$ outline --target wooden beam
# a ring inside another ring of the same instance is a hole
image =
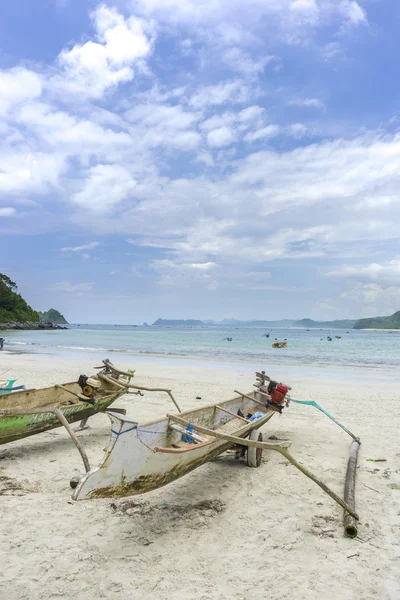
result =
[[[90,472],[90,464],[87,456],[85,451],[83,447],[70,426],[66,418],[63,414],[59,408],[53,408],[53,412],[57,417],[66,429],[77,448],[81,455],[84,465],[86,472]]]
[[[252,422],[248,419],[246,419],[246,418],[234,413],[233,412],[218,405],[216,405],[215,408],[220,410],[234,417],[242,420],[248,423]]]
[[[186,435],[191,438],[197,442],[203,442],[208,441],[195,433],[187,431],[187,429],[177,424],[169,424],[169,427],[183,435]]]
[[[265,404],[258,400],[248,395],[243,393],[236,390],[234,390],[235,392],[236,393],[245,398],[261,406],[265,409],[266,408]]]
[[[132,384],[114,380],[114,379],[109,377],[105,374],[99,373],[98,376],[106,381],[110,383],[114,383],[126,389],[130,388],[143,391],[160,392],[164,392],[168,394],[179,412],[182,412],[173,395],[172,394],[171,390],[164,388],[152,388],[141,386],[134,385]]]

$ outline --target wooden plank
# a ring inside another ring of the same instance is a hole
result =
[[[237,414],[233,413],[233,412],[218,405],[216,405],[216,409],[218,409],[234,417],[242,420],[248,423],[250,423],[250,420]]]
[[[83,447],[70,426],[66,418],[63,414],[59,408],[54,408],[53,412],[57,417],[65,428],[76,446],[81,455],[84,465],[86,472],[90,472],[90,464],[87,456],[85,451]]]
[[[241,396],[263,407],[265,411],[266,407],[265,404],[258,400],[248,395],[243,393],[236,390],[235,389],[235,393],[240,394],[240,396]],[[269,408],[271,408],[270,406]]]

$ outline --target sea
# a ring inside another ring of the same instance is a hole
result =
[[[13,353],[42,354],[68,358],[82,356],[99,360],[106,357],[113,361],[122,360],[126,363],[132,360],[133,366],[140,361],[168,361],[180,364],[185,360],[192,364],[230,366],[241,364],[250,368],[265,369],[269,372],[274,367],[288,367],[295,374],[307,373],[322,377],[327,371],[338,376],[343,375],[347,377],[399,379],[400,369],[400,331],[385,331],[330,329],[270,328],[234,326],[174,327],[150,327],[123,325],[82,325],[69,325],[67,330],[41,331],[0,331],[0,336],[5,338],[4,351]],[[279,349],[271,348],[275,339],[280,341],[287,340],[287,347]]]

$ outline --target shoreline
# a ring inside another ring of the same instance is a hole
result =
[[[257,371],[264,370],[274,378],[281,380],[291,378],[298,380],[308,380],[313,379],[321,381],[375,382],[379,373],[381,385],[387,382],[391,384],[399,381],[399,372],[398,367],[354,365],[346,366],[323,364],[316,365],[302,364],[298,365],[281,362],[277,363],[271,362],[262,364],[251,360],[225,360],[215,360],[194,356],[158,355],[149,353],[145,355],[119,352],[95,352],[85,353],[81,351],[74,351],[62,353],[13,351],[3,350],[0,354],[0,364],[12,364],[15,357],[15,364],[26,359],[30,362],[47,360],[50,368],[57,370],[59,366],[65,363],[72,365],[73,363],[100,364],[103,359],[108,358],[117,365],[123,364],[127,367],[148,373],[160,369],[171,369],[178,372],[183,368],[198,373],[205,371],[216,372],[253,373]]]

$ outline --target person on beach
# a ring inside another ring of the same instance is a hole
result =
[[[1,337],[0,340],[0,350],[4,349],[3,348],[4,343],[5,339]]]

